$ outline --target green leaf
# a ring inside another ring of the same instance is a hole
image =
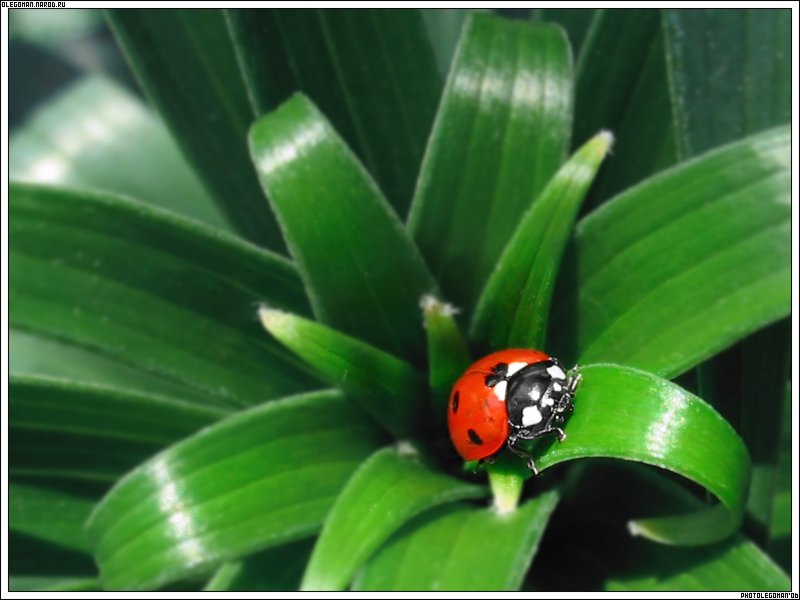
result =
[[[13,183],[10,190],[10,267],[15,275],[10,284],[10,325],[87,348],[201,392],[207,402],[230,405],[252,404],[311,386],[307,370],[262,333],[255,317],[255,302],[263,301],[301,313],[309,311],[300,280],[289,261],[239,240],[156,209],[115,197]]]
[[[247,131],[255,116],[250,106],[221,9],[195,11],[182,9],[148,10],[113,10],[106,13],[116,37],[147,96],[163,117],[186,156],[211,192],[220,209],[237,231],[250,240],[281,251],[284,247],[277,225],[264,200],[247,153],[246,139]]]
[[[437,8],[435,9],[422,9],[421,11],[427,31],[429,40],[432,45],[438,69],[442,76],[446,76],[450,69],[452,59],[465,22],[471,11],[470,9],[459,9]]]
[[[789,120],[791,113],[791,86],[790,69],[791,41],[789,12],[777,10],[705,10],[688,13],[666,9],[664,15],[669,73],[679,153],[685,158]],[[779,437],[773,434],[780,428],[788,352],[788,326],[783,324],[756,335],[698,368],[703,393],[740,432],[752,455],[754,464],[750,496],[748,501],[749,531],[762,545],[767,541],[773,498]]]
[[[84,524],[96,502],[96,498],[70,490],[60,489],[52,485],[36,484],[26,481],[17,481],[12,479],[9,483],[8,492],[8,520],[10,530],[73,550],[84,552],[88,550],[84,532]]]
[[[624,519],[632,512],[644,510],[673,512],[704,505],[703,501],[671,479],[651,470],[627,463],[623,469],[616,463],[587,462],[579,485],[564,495],[560,508],[570,519],[554,520],[548,532],[547,552],[541,552],[529,582],[533,589],[555,591],[598,590],[661,591],[780,590],[789,588],[789,579],[758,547],[740,534],[724,542],[699,548],[663,546],[629,536],[624,527]]]
[[[685,159],[717,146],[789,121],[791,116],[791,13],[783,9],[744,9],[730,10],[710,9],[691,11],[668,9],[663,14],[667,62],[679,153]]]
[[[419,371],[407,363],[365,343],[310,320],[278,310],[261,307],[258,312],[262,323],[269,333],[301,358],[326,380],[344,391],[349,398],[353,398],[363,410],[394,435],[400,437],[407,436],[419,427],[426,390],[425,378]]]
[[[563,161],[568,145],[572,99],[570,51],[564,33],[555,26],[508,21],[484,15],[473,15],[465,26],[429,142],[407,225],[441,285],[445,297],[468,313],[522,215]]]
[[[166,398],[43,378],[27,377],[11,377],[9,388],[10,407],[9,412],[9,472],[43,477],[56,476],[113,482],[120,476],[165,446],[206,426],[225,415],[223,411],[171,400]]]
[[[777,481],[780,441],[780,433],[784,419],[785,383],[789,374],[790,348],[790,326],[788,318],[760,331],[698,368],[701,395],[728,420],[742,437],[749,450],[753,464],[750,491],[748,499],[746,529],[754,540],[765,546],[768,540],[774,497],[778,490]]]
[[[37,44],[55,51],[61,51],[71,43],[79,42],[82,38],[89,37],[102,24],[102,12],[96,9],[73,9],[66,13],[62,11],[37,8],[36,10],[24,9],[11,12],[9,16],[9,36],[20,38],[33,44]]]
[[[791,586],[789,578],[756,545],[738,535],[734,540],[703,549],[681,549],[677,555],[670,549],[649,544],[637,544],[632,547],[628,544],[622,547],[628,549],[629,555],[635,557],[638,569],[630,568],[608,580],[603,588],[608,591],[711,591],[718,592],[723,590],[739,592],[744,591],[789,590]]]
[[[11,138],[9,146],[9,171],[12,179],[55,185],[65,185],[117,193],[172,210],[218,228],[229,230],[229,226],[187,163],[164,125],[134,95],[102,76],[90,76],[76,83],[40,109],[22,129]]]
[[[391,447],[375,453],[353,474],[331,510],[313,552],[302,581],[302,590],[344,590],[358,569],[391,534],[412,517],[432,507],[461,499],[485,496],[485,489],[435,472],[419,461],[415,455]]]
[[[456,309],[450,305],[441,302],[432,296],[425,296],[422,302],[423,315],[427,341],[431,411],[441,433],[446,427],[447,405],[451,389],[454,383],[472,361],[466,342],[455,321]]]
[[[578,223],[573,256],[567,258],[561,293],[550,321],[553,325],[549,339],[562,359],[578,358],[580,362],[615,361],[651,371],[668,378],[676,376],[744,336],[789,313],[789,217],[789,131],[784,127],[751,137],[678,166],[631,189],[606,204]]]
[[[435,283],[401,223],[372,180],[323,116],[306,97],[298,95],[256,123],[250,131],[251,152],[265,190],[279,219],[292,255],[296,260],[319,321],[418,364],[423,360],[424,341],[418,306],[421,296],[435,289]]]
[[[102,587],[98,579],[94,578],[73,578],[51,577],[17,576],[10,575],[8,581],[9,591],[20,592],[29,592],[33,591],[46,592],[73,592],[102,591]]]
[[[284,399],[241,412],[165,450],[121,480],[97,507],[87,525],[89,538],[106,589],[149,589],[202,572],[255,551],[305,537],[316,531],[354,468],[380,444],[376,430],[336,392],[325,391]]]
[[[543,190],[540,196],[522,218],[510,239],[480,297],[472,319],[471,336],[496,349],[511,347],[543,348],[551,299],[561,258],[573,230],[574,222],[582,201],[613,141],[613,136],[607,132],[601,132],[581,147],[561,168]]]
[[[354,583],[357,590],[479,591],[514,591],[518,589],[536,551],[558,497],[555,492],[545,492],[524,504],[513,513],[500,515],[490,509],[480,508],[460,503],[449,504],[423,514],[405,526],[384,546],[362,571]]]
[[[274,109],[296,91],[302,92],[313,100],[376,180],[400,215],[406,213],[441,89],[442,81],[420,11],[408,9],[397,10],[375,9],[347,10],[237,10],[226,11],[238,58],[256,115],[261,115]]]
[[[579,57],[583,44],[596,16],[603,9],[592,9],[582,8],[578,9],[564,8],[543,8],[541,9],[534,9],[534,13],[537,18],[542,21],[559,25],[565,30],[569,40],[573,55]]]
[[[584,208],[585,213],[617,193],[676,162],[676,152],[659,11],[651,9],[636,9],[626,10],[598,9],[594,17],[576,65],[575,126],[573,132],[573,145],[580,144],[600,129],[610,129],[615,135],[616,141],[613,153],[599,174]]]
[[[300,540],[300,541],[278,546],[246,557],[238,561],[222,565],[205,587],[204,591],[296,591],[299,587],[303,571],[313,546],[313,540]]]
[[[132,389],[142,392],[203,402],[203,394],[178,383],[78,346],[13,328],[9,329],[9,371],[11,375],[36,376],[65,379],[120,389]]]
[[[613,365],[593,365],[580,369],[583,376],[575,401],[575,411],[564,427],[568,437],[563,443],[552,443],[535,462],[540,471],[562,462],[579,458],[604,457],[641,462],[674,472],[704,487],[722,503],[712,507],[682,515],[639,519],[630,523],[631,532],[662,543],[681,545],[698,545],[716,542],[727,537],[737,529],[741,520],[749,482],[750,462],[746,447],[733,429],[711,406],[672,383],[645,372]]]
[[[642,71],[648,59],[648,51],[642,51],[650,48],[660,26],[659,11],[651,9],[636,9],[619,11],[608,8],[596,11],[587,35],[585,46],[578,56],[576,64],[574,142],[581,143],[602,128],[616,128],[622,121]]]

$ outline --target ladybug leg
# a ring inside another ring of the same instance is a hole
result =
[[[575,393],[578,385],[582,379],[583,376],[581,374],[577,374],[569,377],[566,386],[566,392],[572,397]],[[574,372],[578,368],[577,364],[573,369]]]
[[[534,475],[538,475],[538,469],[536,468],[534,460],[531,454],[515,445],[518,438],[515,434],[508,437],[507,446],[509,450],[526,461],[528,467]],[[524,440],[528,438],[520,438]]]

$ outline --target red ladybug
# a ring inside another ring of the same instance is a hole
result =
[[[568,413],[573,410],[573,397],[582,375],[569,375],[558,360],[541,351],[528,349],[509,349],[493,353],[473,363],[453,386],[448,407],[448,423],[451,439],[459,454],[466,460],[478,460],[491,458],[506,446],[512,451],[526,459],[531,470],[537,472],[532,457],[516,445],[519,440],[530,440],[549,433],[556,434],[561,442],[566,437],[561,427]]]

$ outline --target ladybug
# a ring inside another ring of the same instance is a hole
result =
[[[582,376],[578,374],[568,374],[559,361],[543,352],[530,349],[508,349],[493,353],[473,363],[456,382],[452,389],[448,406],[448,425],[451,439],[458,453],[466,460],[490,460],[505,447],[524,458],[533,473],[537,473],[533,458],[516,444],[522,440],[531,440],[552,432],[561,442],[567,437],[561,426],[573,408],[573,397]]]

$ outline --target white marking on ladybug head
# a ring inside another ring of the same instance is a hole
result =
[[[513,362],[508,365],[506,376],[510,377],[523,368],[527,366],[528,363],[524,362]]]
[[[557,365],[553,365],[549,367],[548,366],[547,371],[550,376],[555,379],[565,380],[566,376],[565,372]]]
[[[557,392],[559,392],[563,389],[561,384],[554,382],[552,386],[552,389]]]
[[[543,407],[550,406],[554,405],[554,401],[553,398],[548,395],[547,395],[542,399],[541,404]]]
[[[500,401],[505,402],[506,399],[507,381],[503,380],[496,384],[493,388],[494,393]]]
[[[537,424],[542,421],[543,417],[537,406],[528,406],[523,409],[522,414],[522,423],[523,427],[526,427]]]
[[[541,397],[541,392],[540,390],[536,388],[532,388],[529,392],[528,394],[529,398],[533,401],[538,401]]]

